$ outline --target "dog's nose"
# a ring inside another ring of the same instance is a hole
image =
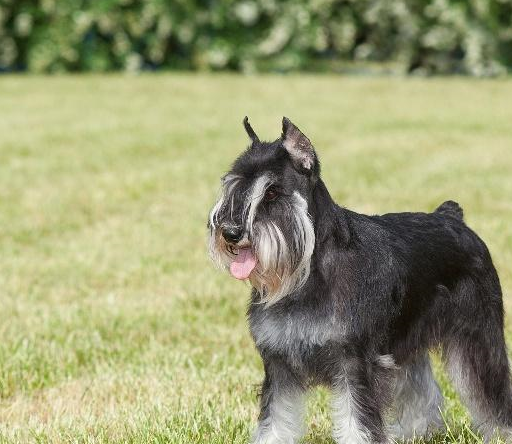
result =
[[[241,228],[234,226],[224,226],[222,229],[222,235],[224,239],[228,242],[233,243],[237,243],[241,239],[243,234],[243,230]]]

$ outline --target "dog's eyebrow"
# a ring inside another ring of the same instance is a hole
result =
[[[224,184],[226,184],[230,182],[242,179],[243,177],[239,175],[231,173],[228,173],[221,178],[221,182]]]
[[[271,177],[267,174],[261,174],[253,183],[250,191],[250,195],[247,197],[246,202],[244,208],[244,215],[247,214],[247,220],[246,222],[250,230],[252,230],[253,222],[256,210],[259,204],[263,197],[264,193],[266,189],[272,181]]]
[[[221,178],[222,182],[226,182],[234,180],[241,178],[241,176],[231,173],[227,173]]]

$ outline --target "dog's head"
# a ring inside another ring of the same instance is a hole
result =
[[[259,292],[262,302],[271,305],[302,286],[309,276],[310,263],[315,243],[314,227],[308,211],[313,188],[319,177],[320,168],[317,156],[309,139],[287,118],[283,118],[282,136],[273,142],[261,142],[246,118],[243,123],[252,143],[236,160],[231,169],[222,179],[221,196],[211,211],[208,224],[210,232],[210,253],[213,260],[221,267],[228,270],[236,279],[248,279]]]

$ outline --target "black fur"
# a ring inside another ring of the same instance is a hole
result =
[[[420,369],[428,379],[431,374],[426,351],[439,346],[463,398],[483,432],[490,436],[496,429],[505,430],[512,426],[512,397],[508,362],[503,331],[503,305],[499,279],[485,243],[464,223],[462,207],[449,200],[431,213],[393,213],[377,216],[359,214],[339,206],[332,199],[320,175],[320,164],[312,145],[300,152],[299,156],[310,154],[314,164],[303,163],[294,150],[285,147],[286,134],[272,143],[261,142],[249,126],[253,145],[235,161],[230,173],[243,177],[245,191],[260,174],[269,173],[280,196],[273,202],[260,202],[256,220],[272,220],[280,227],[287,240],[291,238],[291,227],[278,199],[286,200],[295,190],[305,199],[314,228],[315,240],[308,279],[304,285],[270,306],[260,303],[261,293],[253,288],[248,314],[251,331],[265,366],[265,380],[262,387],[260,425],[253,441],[259,443],[295,442],[298,438],[277,423],[282,420],[276,412],[281,393],[300,393],[313,384],[324,384],[333,388],[341,402],[346,398],[358,401],[347,410],[357,424],[357,431],[339,432],[337,438],[350,444],[362,442],[386,443],[385,413],[399,396],[395,384],[401,385],[399,368]],[[241,200],[248,194],[240,191],[235,203],[237,224],[244,225]],[[420,389],[437,391],[435,382],[428,380]],[[281,431],[274,436],[265,425],[271,422]],[[407,408],[407,395],[404,391],[406,400],[394,408],[400,412]],[[338,427],[345,427],[342,404]],[[411,370],[406,378],[419,374],[417,370]],[[227,219],[227,213],[220,211],[220,220]]]

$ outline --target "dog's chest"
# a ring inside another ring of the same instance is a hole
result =
[[[295,365],[300,365],[305,358],[309,357],[324,346],[330,341],[339,339],[343,334],[343,327],[333,312],[327,312],[309,311],[302,309],[293,309],[285,310],[281,309],[265,308],[259,306],[251,310],[249,318],[251,332],[257,348],[262,351],[280,355]]]

